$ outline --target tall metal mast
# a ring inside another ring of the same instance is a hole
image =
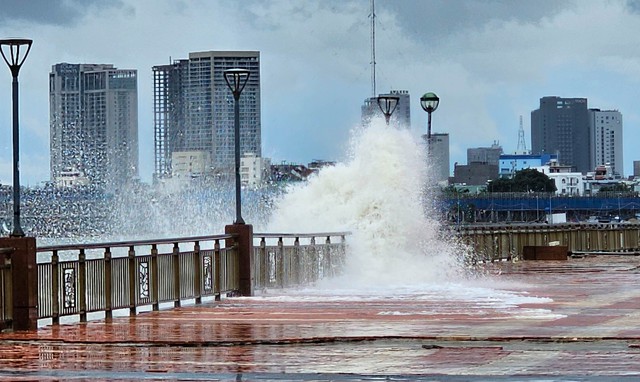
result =
[[[525,141],[523,123],[523,118],[521,114],[520,116],[520,121],[518,135],[518,139],[517,152],[520,153],[527,154],[527,150]]]
[[[375,53],[375,17],[376,19],[375,10],[375,0],[371,0],[371,12],[369,16],[371,20],[371,69],[372,96],[372,97],[376,97],[376,79],[375,68],[376,64]]]

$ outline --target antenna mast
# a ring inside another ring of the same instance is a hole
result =
[[[370,61],[371,67],[371,75],[372,93],[372,97],[376,97],[376,81],[375,68],[376,64],[375,55],[375,17],[376,19],[375,10],[375,0],[371,0],[371,12],[369,16],[371,19],[371,63]]]
[[[525,141],[523,123],[523,119],[522,115],[520,115],[519,124],[518,139],[517,152],[520,153],[527,154],[527,150]]]

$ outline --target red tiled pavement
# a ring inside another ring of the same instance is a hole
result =
[[[561,262],[526,262],[489,265],[492,278],[506,289],[523,296],[538,296],[546,299],[509,306],[480,301],[411,295],[348,298],[328,295],[305,299],[302,292],[283,293],[274,291],[263,297],[227,299],[221,302],[141,314],[135,317],[120,317],[107,322],[98,320],[87,323],[44,327],[36,332],[0,334],[0,379],[45,380],[74,379],[106,380],[201,379],[236,380],[241,373],[241,380],[336,379],[346,375],[366,380],[384,375],[403,376],[407,380],[430,376],[484,380],[506,376],[526,378],[547,376],[559,379],[602,377],[640,379],[640,257],[592,257]]]

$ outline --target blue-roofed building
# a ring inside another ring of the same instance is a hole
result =
[[[554,154],[504,154],[499,156],[499,176],[502,178],[512,178],[517,171],[530,168],[543,166],[553,161],[557,161],[558,156]]]

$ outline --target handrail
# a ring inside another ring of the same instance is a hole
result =
[[[178,242],[188,242],[201,241],[220,240],[231,239],[235,236],[231,234],[221,234],[217,235],[174,238],[138,240],[131,241],[109,242],[82,244],[68,244],[48,246],[38,247],[36,252],[49,252],[55,250],[62,251],[66,250],[87,249],[98,249],[108,247],[140,246],[144,245],[163,244],[172,244]]]
[[[316,237],[339,236],[346,236],[351,235],[351,231],[346,231],[342,232],[328,232],[306,233],[254,233],[254,237],[275,238],[297,238]]]

